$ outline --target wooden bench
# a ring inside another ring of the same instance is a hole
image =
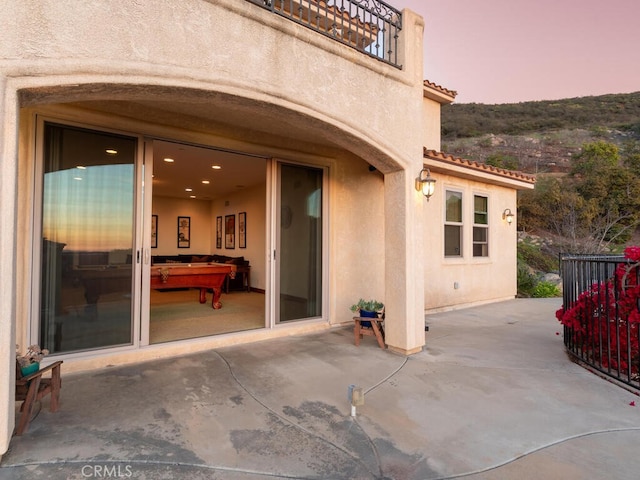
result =
[[[375,336],[375,337],[380,348],[384,349],[385,347],[383,322],[385,319],[377,317],[373,318],[369,317],[352,317],[355,323],[354,327],[355,345],[359,347],[360,340],[364,335]]]
[[[23,402],[20,408],[21,415],[15,433],[17,435],[21,435],[28,430],[29,424],[32,418],[35,403],[50,393],[50,412],[56,412],[59,407],[59,399],[61,387],[61,367],[62,361],[57,361],[27,376],[22,376],[20,366],[16,360],[16,391],[15,398],[16,402],[22,401]],[[42,377],[47,372],[51,372],[48,378]]]

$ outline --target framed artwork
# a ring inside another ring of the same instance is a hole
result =
[[[217,218],[216,216],[216,248],[221,249],[222,247],[222,216],[218,216]]]
[[[240,212],[238,215],[238,237],[239,248],[246,248],[246,212]]]
[[[157,234],[158,224],[158,215],[152,215],[151,224],[151,248],[157,248],[158,244],[158,238]]]
[[[235,214],[230,215],[225,215],[225,248],[230,249],[235,249]]]
[[[177,227],[178,231],[177,234],[177,248],[190,248],[190,217],[182,216],[178,217]]]

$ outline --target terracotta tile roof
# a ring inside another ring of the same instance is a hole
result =
[[[423,151],[424,158],[427,158],[439,161],[453,165],[473,169],[479,171],[517,180],[535,185],[536,180],[535,176],[524,173],[520,171],[509,170],[496,167],[475,161],[461,158],[448,154],[442,152],[438,152],[434,150],[430,150],[425,147]]]
[[[440,92],[445,95],[452,97],[452,99],[456,97],[458,92],[457,91],[448,89],[426,79],[423,81],[423,85],[430,88],[434,89]]]

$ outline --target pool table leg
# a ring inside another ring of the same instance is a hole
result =
[[[220,301],[222,290],[221,288],[213,288],[212,304],[212,308],[215,309],[219,309],[223,306],[222,305]]]

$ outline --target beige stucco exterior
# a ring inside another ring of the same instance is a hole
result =
[[[517,190],[533,188],[533,181],[531,177],[514,172],[506,172],[498,169],[433,152],[426,152],[424,162],[437,180],[435,193],[426,206],[424,213],[424,234],[426,255],[425,272],[425,311],[434,311],[451,309],[514,298],[517,292],[517,245],[516,222],[508,223],[502,214],[508,209],[515,214],[517,205]],[[459,257],[445,257],[443,227],[445,223],[445,203],[447,190],[462,193],[462,251]],[[488,198],[488,256],[473,257],[473,238],[474,194]]]
[[[351,321],[350,305],[361,296],[385,299],[387,343],[391,350],[407,355],[421,350],[424,344],[424,311],[515,296],[515,225],[505,226],[497,216],[506,206],[515,211],[515,188],[529,188],[526,183],[487,177],[478,172],[460,176],[452,165],[433,163],[431,171],[438,174],[437,194],[428,202],[414,189],[414,180],[425,162],[423,147],[440,149],[440,105],[454,99],[446,92],[424,87],[422,57],[423,19],[408,10],[403,11],[403,27],[399,41],[400,70],[242,0],[184,0],[180,2],[113,0],[107,3],[51,0],[32,2],[10,0],[0,11],[0,165],[0,284],[0,455],[7,450],[14,425],[14,346],[37,342],[31,311],[33,228],[37,116],[133,134],[229,149],[271,158],[298,161],[327,168],[329,221],[325,296],[326,308],[322,320],[219,337],[66,356],[63,373],[153,359],[240,343],[321,330]],[[454,262],[442,259],[442,189],[449,185],[471,192],[478,190],[491,195],[491,255],[488,262]],[[255,277],[268,278],[270,252],[265,244],[262,258],[255,260]],[[497,280],[488,290],[485,275]],[[458,281],[460,289],[449,288]]]
[[[453,102],[457,93],[425,80],[423,84],[423,146],[428,149],[440,151],[441,147],[441,106],[444,104],[449,104]]]

